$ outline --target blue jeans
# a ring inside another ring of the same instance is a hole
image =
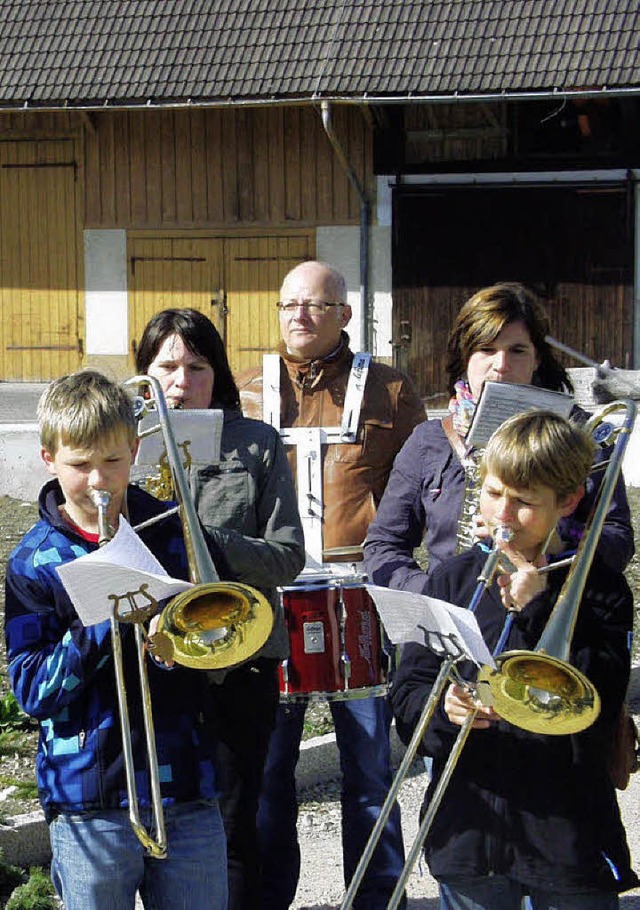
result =
[[[617,893],[609,892],[585,892],[578,894],[559,894],[541,889],[525,889],[522,885],[515,881],[500,875],[440,880],[440,910],[520,910],[524,908],[532,910],[619,910],[619,901]],[[525,896],[528,892],[529,896],[525,904]]]
[[[67,910],[134,910],[136,892],[139,891],[146,910],[227,910],[226,846],[222,820],[217,802],[204,800],[165,807],[165,819],[168,843],[168,857],[162,860],[147,857],[129,822],[127,810],[120,809],[56,816],[49,826],[53,857],[51,871],[52,881]],[[148,822],[148,810],[140,810],[143,823]]]
[[[342,772],[342,843],[345,884],[350,881],[391,784],[389,733],[391,716],[386,697],[330,702]],[[269,747],[258,814],[258,832],[262,864],[263,882],[261,910],[286,910],[294,900],[300,874],[300,852],[296,829],[298,811],[295,777],[306,705],[297,703],[278,707],[275,729]],[[368,910],[386,907],[403,866],[404,856],[399,807],[395,806],[373,856],[353,906]]]

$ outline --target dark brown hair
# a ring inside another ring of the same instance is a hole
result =
[[[240,409],[240,399],[239,392],[231,371],[222,338],[209,318],[197,310],[186,308],[180,308],[162,310],[152,316],[145,328],[136,353],[136,368],[139,373],[145,374],[167,337],[178,334],[185,344],[194,355],[206,359],[214,370],[214,380],[211,407],[234,409]]]
[[[515,322],[521,322],[525,325],[538,356],[539,361],[531,384],[557,391],[573,391],[573,387],[565,368],[557,359],[546,338],[551,332],[547,312],[534,293],[518,282],[503,282],[482,289],[469,298],[458,313],[450,334],[448,344],[447,370],[449,378],[449,393],[454,395],[454,385],[465,373],[471,355],[482,346],[494,341],[505,327]]]

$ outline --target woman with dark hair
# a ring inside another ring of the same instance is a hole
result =
[[[227,408],[240,411],[240,399],[238,390],[230,368],[222,339],[214,325],[204,314],[192,309],[176,309],[163,310],[154,315],[145,328],[136,353],[136,366],[146,374],[165,345],[169,351],[173,343],[178,344],[182,342],[190,352],[208,363],[213,371],[213,386],[211,400],[205,407]],[[165,390],[169,401],[181,401],[180,394],[172,399]]]
[[[222,408],[224,415],[219,463],[189,468],[189,481],[194,503],[211,545],[220,580],[238,581],[257,588],[269,598],[274,610],[274,628],[264,647],[247,663],[228,671],[209,671],[211,718],[217,737],[217,766],[222,779],[221,807],[228,841],[229,910],[254,910],[259,906],[260,880],[256,834],[256,815],[265,759],[279,696],[277,665],[288,654],[288,640],[276,587],[292,582],[304,567],[305,551],[294,485],[279,434],[268,424],[242,416],[239,395],[219,333],[207,317],[194,309],[168,309],[155,314],[146,326],[136,356],[137,371],[159,380],[170,408]]]
[[[519,282],[504,282],[479,290],[460,309],[449,336],[447,366],[448,376],[449,412],[445,418],[427,420],[417,427],[398,455],[376,515],[369,528],[364,549],[366,570],[372,583],[422,593],[428,576],[440,562],[455,554],[465,493],[471,488],[465,472],[477,472],[477,454],[464,443],[484,381],[534,385],[556,391],[573,392],[570,379],[545,338],[551,333],[547,313],[534,294]],[[600,540],[599,552],[613,568],[623,571],[634,552],[633,532],[623,479],[619,480]],[[573,515],[561,521],[558,530],[561,537],[555,546],[575,548],[599,487],[599,477],[589,476],[586,495]],[[428,557],[428,570],[423,569],[413,554],[424,541]],[[575,405],[570,418],[582,423],[587,419],[584,412]],[[597,460],[603,460],[607,453],[600,448]]]

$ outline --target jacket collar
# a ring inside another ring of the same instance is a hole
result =
[[[346,359],[351,356],[349,344],[350,340],[346,332],[342,330],[338,346],[324,357],[313,360],[307,360],[288,352],[281,341],[279,352],[290,375],[302,381],[308,378],[314,383],[325,374],[332,374],[342,367]]]

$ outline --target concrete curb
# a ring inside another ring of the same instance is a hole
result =
[[[42,812],[38,810],[34,812],[7,819],[0,825],[0,847],[4,862],[25,867],[32,866],[43,866],[49,864],[51,853],[48,828],[45,822]]]
[[[0,848],[5,862],[21,866],[46,865],[50,862],[51,854],[48,828],[40,810],[7,819],[0,824]],[[339,756],[334,734],[331,733],[305,741],[301,745],[300,756],[296,772],[297,785],[300,793],[321,783],[338,779],[340,775]],[[401,760],[404,749],[393,727],[391,733],[392,767],[396,768]]]
[[[35,502],[41,487],[49,476],[40,457],[39,431],[36,424],[15,424],[3,424],[0,436],[0,495],[4,495],[27,502]]]

